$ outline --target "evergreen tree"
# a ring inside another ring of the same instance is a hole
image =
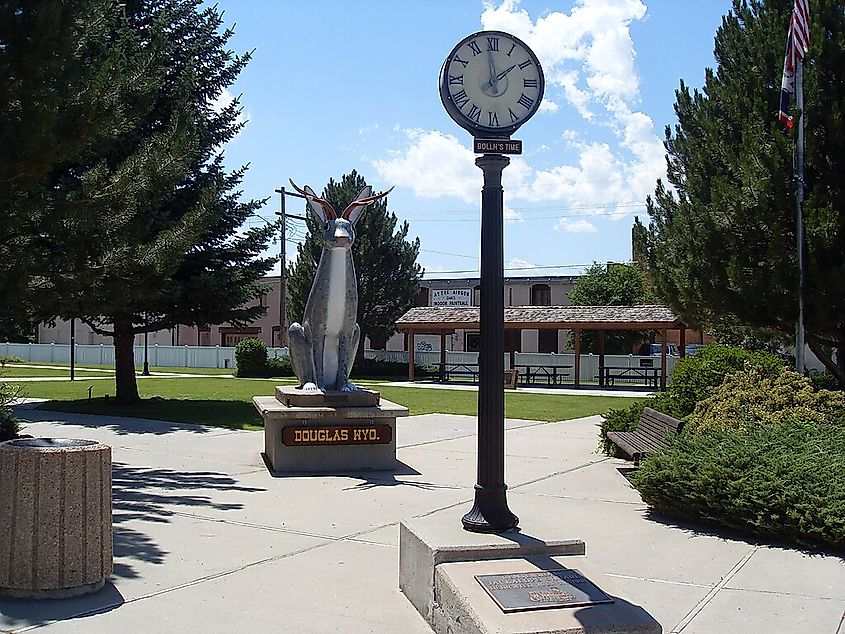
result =
[[[226,173],[221,147],[241,129],[238,100],[216,110],[212,104],[235,79],[249,59],[249,55],[235,55],[225,47],[233,32],[221,29],[221,16],[216,7],[202,8],[200,0],[141,0],[120,5],[120,23],[108,31],[110,52],[125,61],[132,91],[112,106],[128,114],[115,132],[75,153],[67,156],[42,179],[49,196],[47,231],[38,237],[51,257],[38,266],[40,292],[31,299],[38,319],[78,317],[100,334],[114,337],[117,400],[130,403],[139,399],[134,371],[134,335],[182,324],[201,326],[229,321],[237,325],[250,321],[267,309],[242,306],[264,290],[259,278],[272,266],[273,258],[260,258],[278,227],[274,224],[242,232],[238,230],[262,202],[240,202],[238,188],[245,168]]]
[[[419,251],[419,239],[407,240],[409,227],[406,220],[397,228],[397,216],[387,209],[386,197],[370,205],[365,209],[355,228],[356,239],[352,248],[359,296],[357,321],[361,329],[362,342],[358,349],[359,358],[364,353],[363,337],[369,337],[373,349],[381,348],[395,331],[395,321],[414,304],[422,269],[416,262]],[[316,219],[307,210],[309,232],[304,241],[298,245],[296,261],[288,267],[288,313],[293,321],[301,321],[322,250],[322,228]],[[349,204],[366,184],[365,179],[354,170],[337,181],[330,179],[321,196],[340,212]]]
[[[646,247],[649,279],[658,294],[677,311],[684,321],[695,326],[745,325],[754,328],[769,328],[793,336],[798,313],[798,272],[796,250],[796,209],[793,167],[794,133],[784,129],[777,118],[784,49],[792,0],[735,0],[732,11],[724,17],[715,39],[716,70],[706,69],[704,89],[691,91],[682,80],[676,98],[677,125],[666,129],[667,177],[672,189],[660,181],[647,207],[651,218]],[[845,13],[839,0],[810,0],[811,44],[804,63],[805,145],[805,327],[807,344],[824,363],[845,384],[845,185],[842,179],[845,161],[843,105],[845,101]]]
[[[642,272],[636,264],[610,263],[606,265],[594,263],[576,282],[569,296],[571,305],[592,306],[631,306],[647,303],[649,299]],[[638,331],[607,331],[605,335],[605,351],[609,354],[630,354],[634,346],[648,336],[648,332]],[[581,351],[598,353],[598,334],[592,331],[582,331],[581,340]]]
[[[37,291],[44,272],[41,266],[63,250],[51,246],[48,236],[62,231],[60,213],[70,218],[77,214],[76,201],[56,200],[52,195],[55,173],[63,165],[115,137],[132,114],[128,106],[132,94],[144,88],[130,70],[131,58],[121,53],[132,46],[132,34],[127,30],[121,9],[113,0],[11,0],[0,4],[0,202],[3,218],[0,228],[0,322],[5,322],[4,331],[19,329],[10,325],[28,322],[27,290]]]

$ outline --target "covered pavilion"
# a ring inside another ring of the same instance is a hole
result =
[[[604,333],[609,330],[653,330],[659,332],[665,344],[668,330],[679,330],[680,356],[684,357],[686,326],[668,307],[655,305],[640,305],[636,306],[524,306],[504,308],[505,342],[519,336],[520,331],[526,329],[549,330],[572,330],[574,334],[574,384],[580,387],[580,356],[581,332],[586,330],[598,332],[599,354],[599,367],[604,368]],[[446,361],[446,336],[454,333],[458,330],[479,329],[479,307],[415,307],[406,312],[396,323],[397,329],[408,336],[408,351],[414,351],[414,335],[440,334],[440,364],[443,369]],[[666,346],[661,346],[660,389],[666,389]],[[414,364],[412,352],[409,356],[408,381],[414,381]],[[513,354],[511,350],[511,363],[513,366]]]

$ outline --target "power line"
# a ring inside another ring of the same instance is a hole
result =
[[[520,267],[505,267],[504,271],[546,270],[551,269],[583,269],[592,266],[592,262],[591,264],[548,265]],[[479,269],[470,269],[472,270],[429,271],[424,272],[424,275],[437,275],[454,274],[479,273]]]

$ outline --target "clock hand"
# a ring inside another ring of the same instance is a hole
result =
[[[512,66],[503,71],[496,76],[497,81],[498,80],[502,79],[510,72],[516,67],[516,65],[512,65]]]
[[[497,87],[498,79],[495,68],[494,59],[493,55],[492,50],[488,50],[488,59],[490,74],[490,78],[488,84],[492,88],[494,92],[497,92]]]

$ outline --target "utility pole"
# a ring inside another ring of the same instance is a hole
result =
[[[280,211],[275,213],[281,217],[280,238],[280,286],[279,309],[279,322],[280,326],[279,337],[279,346],[283,347],[287,344],[286,321],[286,212],[285,187],[274,190],[280,194]]]
[[[306,221],[307,217],[291,214],[286,214],[286,196],[291,196],[304,199],[304,196],[295,192],[287,192],[284,186],[273,191],[280,194],[280,210],[275,214],[281,217],[280,240],[280,284],[279,317],[280,332],[279,343],[281,348],[287,345],[286,314],[286,223],[287,218],[293,218]]]

